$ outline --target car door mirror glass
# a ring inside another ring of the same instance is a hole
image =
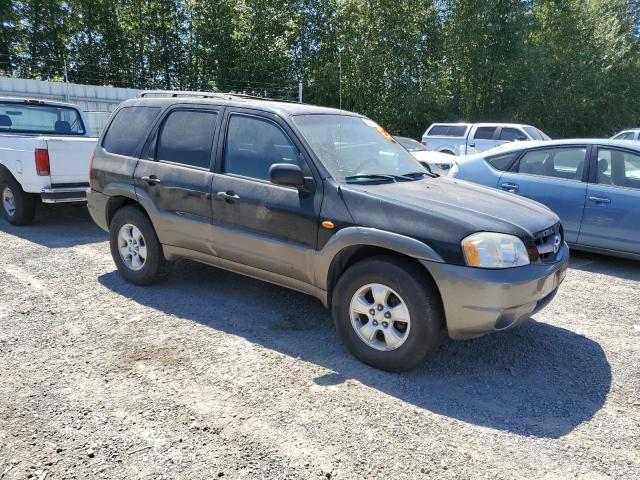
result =
[[[273,184],[278,185],[299,188],[303,188],[305,185],[305,178],[301,168],[298,165],[282,163],[272,164],[269,170],[269,179]]]

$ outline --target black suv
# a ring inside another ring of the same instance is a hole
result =
[[[448,335],[457,339],[471,338],[518,325],[553,298],[566,270],[569,256],[558,217],[543,205],[510,194],[430,173],[377,124],[359,115],[335,109],[221,94],[190,92],[145,92],[138,98],[124,102],[113,114],[98,143],[90,175],[89,208],[95,223],[109,232],[112,256],[122,277],[133,283],[146,286],[166,275],[171,262],[188,258],[315,295],[331,310],[339,336],[352,353],[364,362],[385,370],[398,371],[414,367]]]

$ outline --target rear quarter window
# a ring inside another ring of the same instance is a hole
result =
[[[494,156],[486,159],[486,162],[495,169],[501,171],[507,171],[516,157],[518,153],[512,153],[508,154]]]
[[[158,107],[148,107],[141,106],[137,107],[124,107],[117,112],[108,129],[102,141],[102,146],[107,152],[125,156],[134,156],[139,145],[148,134],[150,126],[158,115],[161,109]]]

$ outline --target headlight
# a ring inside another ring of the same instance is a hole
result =
[[[524,266],[530,263],[528,252],[524,244],[519,238],[512,235],[488,232],[480,232],[465,238],[462,242],[462,247],[467,265],[473,267],[498,269]]]

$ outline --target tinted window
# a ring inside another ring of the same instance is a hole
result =
[[[510,154],[501,155],[497,156],[486,159],[487,162],[496,169],[502,171],[506,171],[509,167],[518,153],[514,153]]]
[[[467,130],[467,125],[433,125],[428,132],[428,136],[444,136],[461,137],[465,135]]]
[[[72,108],[47,105],[9,102],[0,104],[0,132],[35,133],[58,135],[81,135],[85,133],[85,129],[82,120],[78,111]]]
[[[633,188],[640,189],[640,154],[636,154],[617,150],[599,149],[598,154],[598,160],[597,179],[598,183]]]
[[[573,147],[571,148],[561,148],[529,151],[520,159],[519,164],[518,172],[522,173],[574,180],[581,180],[586,153],[586,147]]]
[[[156,159],[174,162],[208,169],[210,165],[211,152],[217,116],[216,112],[178,110],[171,112],[165,121],[159,136]]]
[[[146,137],[151,124],[160,112],[160,107],[125,107],[118,111],[109,128],[103,140],[102,144],[103,148],[109,152],[121,155],[132,156],[136,153],[136,149],[139,145]]]
[[[223,168],[225,172],[264,180],[268,179],[270,166],[277,163],[289,163],[301,165],[301,163],[297,149],[282,130],[272,122],[260,118],[237,115],[232,115],[229,121]]]
[[[502,128],[500,136],[500,140],[507,141],[514,141],[522,137],[526,137],[524,133],[517,129],[504,127],[506,128]]]
[[[475,133],[474,138],[477,139],[493,139],[496,129],[496,127],[478,127]]]

